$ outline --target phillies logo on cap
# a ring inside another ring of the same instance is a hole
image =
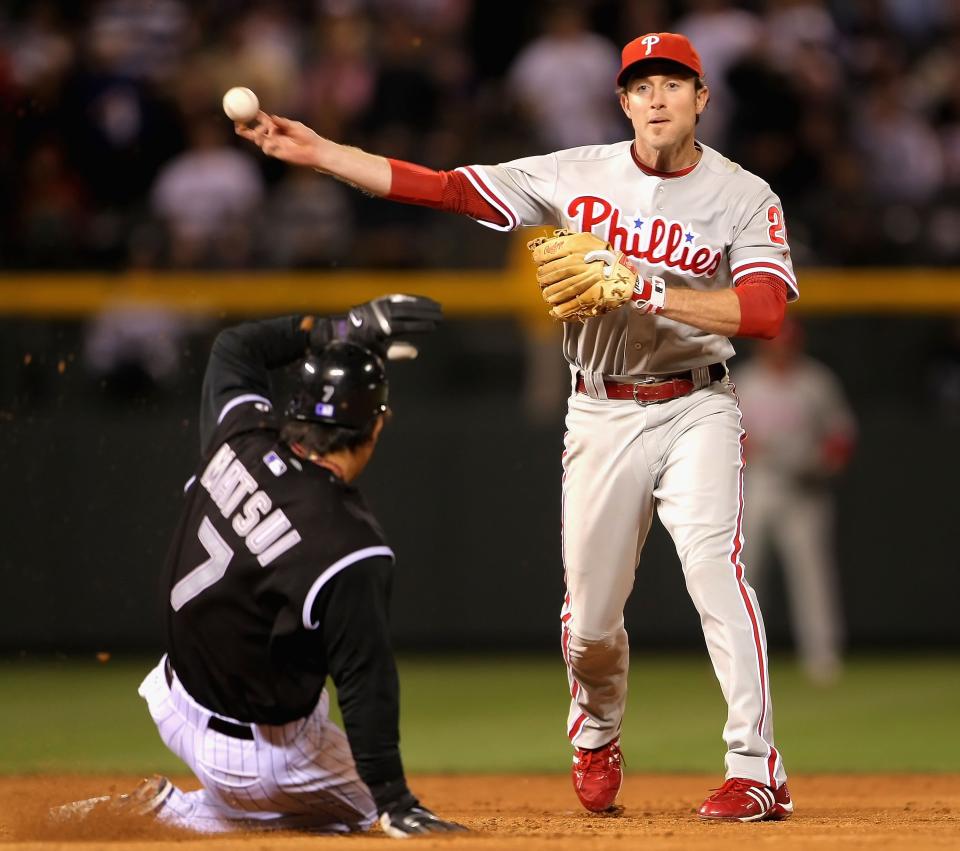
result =
[[[643,61],[664,60],[676,63],[686,68],[700,78],[704,75],[699,55],[689,40],[683,34],[662,32],[664,33],[649,33],[639,37],[630,42],[623,48],[621,69],[617,78],[617,85],[623,86],[628,73],[632,67]]]
[[[650,34],[642,37],[640,40],[641,44],[646,45],[646,55],[649,56],[654,46],[660,42],[660,37],[654,34]]]

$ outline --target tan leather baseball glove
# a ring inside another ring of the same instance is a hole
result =
[[[590,233],[572,233],[564,229],[557,229],[551,237],[542,237],[529,241],[527,245],[537,266],[537,279],[545,302],[550,305],[549,316],[560,321],[580,321],[606,313],[618,308],[630,300],[638,275],[628,259],[620,252],[615,252],[610,244]]]

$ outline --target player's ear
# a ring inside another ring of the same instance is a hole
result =
[[[632,118],[629,106],[629,102],[625,91],[621,91],[619,95],[620,104],[623,111],[628,118],[632,119]]]
[[[375,422],[372,434],[372,439],[374,443],[378,440],[385,424],[387,417],[386,413],[383,415],[378,416]]]
[[[696,93],[696,99],[695,103],[697,116],[701,115],[709,102],[710,94],[709,88],[704,84]]]

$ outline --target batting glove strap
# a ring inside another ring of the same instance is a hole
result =
[[[631,300],[635,308],[646,314],[656,314],[662,312],[665,304],[665,296],[666,286],[664,280],[656,275],[645,279],[642,275],[638,275]]]

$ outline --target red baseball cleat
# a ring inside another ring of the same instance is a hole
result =
[[[702,804],[698,812],[699,817],[703,819],[737,820],[743,822],[766,820],[782,820],[790,817],[793,812],[793,804],[786,783],[775,789],[759,782],[742,778],[730,778]]]
[[[577,748],[574,756],[571,776],[574,788],[581,803],[589,812],[602,812],[612,808],[622,785],[622,756],[618,739],[600,748],[592,749]]]
[[[794,806],[788,789],[785,783],[773,790],[776,802],[767,815],[764,820],[784,820],[788,818],[793,814]]]

